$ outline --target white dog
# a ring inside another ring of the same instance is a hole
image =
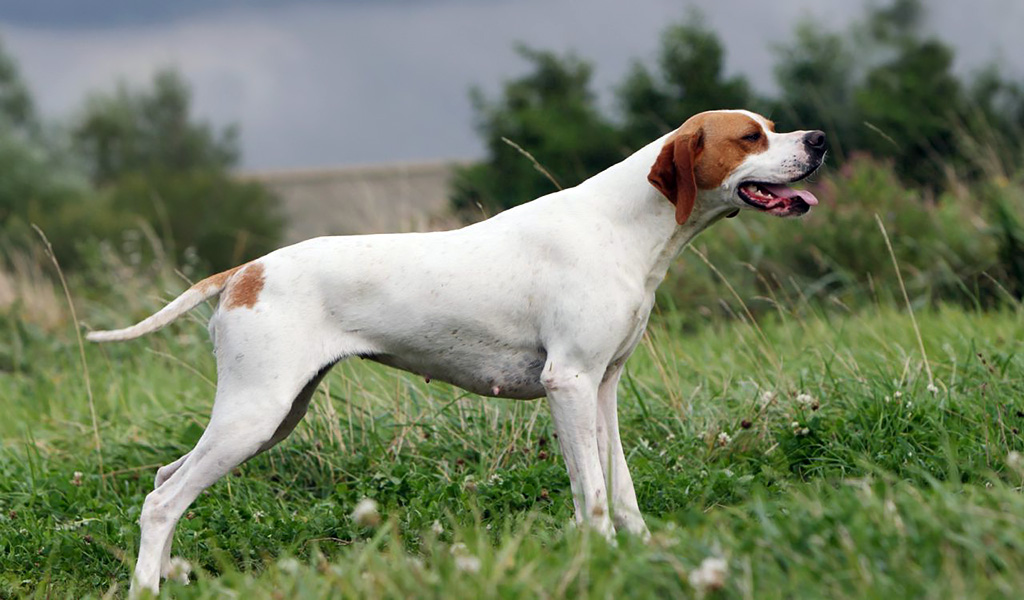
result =
[[[156,589],[171,567],[170,550],[176,522],[198,495],[237,465],[285,439],[305,413],[316,386],[333,364],[355,355],[453,384],[480,395],[520,399],[547,397],[569,475],[578,524],[586,522],[608,536],[614,528],[647,536],[619,438],[616,391],[623,365],[642,338],[658,287],[674,258],[702,229],[747,207],[779,216],[801,215],[818,202],[812,194],[785,186],[816,171],[825,156],[825,135],[819,131],[775,132],[773,122],[748,111],[711,111],[694,116],[676,130],[574,188],[559,191],[457,231],[317,238],[290,246],[197,283],[157,313],[131,328],[88,334],[92,341],[128,340],[159,329],[208,298],[223,295],[210,324],[218,367],[217,391],[209,425],[193,450],[157,472],[155,489],[146,498],[141,515],[141,543],[131,589]]]

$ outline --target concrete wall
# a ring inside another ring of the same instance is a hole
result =
[[[288,223],[284,242],[289,243],[322,235],[419,231],[445,229],[458,225],[450,215],[448,195],[456,162],[435,162],[315,169],[252,172],[241,174],[242,178],[261,182],[280,196]]]

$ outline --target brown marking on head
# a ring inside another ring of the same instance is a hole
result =
[[[212,288],[220,289],[224,288],[229,278],[244,265],[242,265],[208,277],[195,284],[190,288],[204,294]]]
[[[226,290],[224,305],[225,309],[232,309],[241,307],[252,308],[257,302],[265,284],[264,266],[259,261],[247,264],[237,277],[231,279]]]
[[[676,206],[676,222],[682,225],[691,214],[698,190],[716,189],[749,155],[767,151],[769,142],[760,122],[742,113],[713,111],[698,114],[688,119],[666,143],[648,175],[648,180]]]

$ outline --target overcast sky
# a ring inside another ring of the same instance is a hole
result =
[[[44,115],[66,119],[91,90],[111,89],[117,81],[145,82],[158,66],[176,66],[193,85],[197,114],[217,124],[237,123],[241,126],[244,168],[255,169],[309,167],[419,160],[478,158],[482,153],[466,91],[474,84],[494,95],[503,81],[526,72],[527,65],[512,51],[517,40],[542,49],[571,50],[596,64],[595,88],[609,104],[612,89],[635,59],[649,60],[655,55],[660,30],[686,16],[688,6],[698,6],[727,45],[729,71],[746,75],[762,92],[772,90],[770,44],[785,41],[797,20],[808,16],[826,28],[839,29],[863,14],[863,3],[851,0],[723,0],[696,2],[677,0],[325,0],[179,0],[163,2],[132,0],[0,0],[0,37],[18,60]],[[995,61],[1016,77],[1024,77],[1024,0],[929,0],[929,29],[957,48],[960,71]]]

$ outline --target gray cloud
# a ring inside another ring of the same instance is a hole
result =
[[[11,25],[63,29],[78,29],[90,27],[131,26],[190,19],[200,19],[210,15],[234,10],[303,5],[354,5],[376,3],[409,4],[418,0],[303,0],[299,2],[292,0],[175,0],[171,2],[150,2],[135,0],[107,0],[97,1],[67,0],[33,0],[29,2],[14,0],[2,0],[0,4],[0,21]]]
[[[586,3],[561,0],[394,2],[329,2],[295,5],[265,0],[254,5],[218,0],[215,9],[104,26],[89,21],[74,26],[7,24],[0,32],[18,58],[45,114],[63,116],[80,105],[87,90],[108,89],[118,80],[146,81],[157,66],[176,65],[194,85],[198,113],[216,123],[240,123],[247,168],[277,168],[477,156],[483,152],[474,132],[467,90],[472,84],[496,94],[501,82],[526,69],[511,47],[515,41],[559,51],[572,50],[596,64],[595,86],[610,105],[610,92],[633,60],[653,58],[661,29],[687,15],[678,0],[593,0]],[[746,74],[762,90],[772,88],[770,45],[785,41],[797,19],[808,17],[828,28],[840,28],[863,12],[859,3],[785,0],[769,3],[722,0],[696,3],[727,44],[729,70]],[[977,0],[965,15],[962,3],[947,0],[930,4],[933,29],[960,49],[961,68],[1000,58],[1016,73],[1021,73],[1024,44],[1014,30],[1024,16],[1024,4],[1009,0]]]

